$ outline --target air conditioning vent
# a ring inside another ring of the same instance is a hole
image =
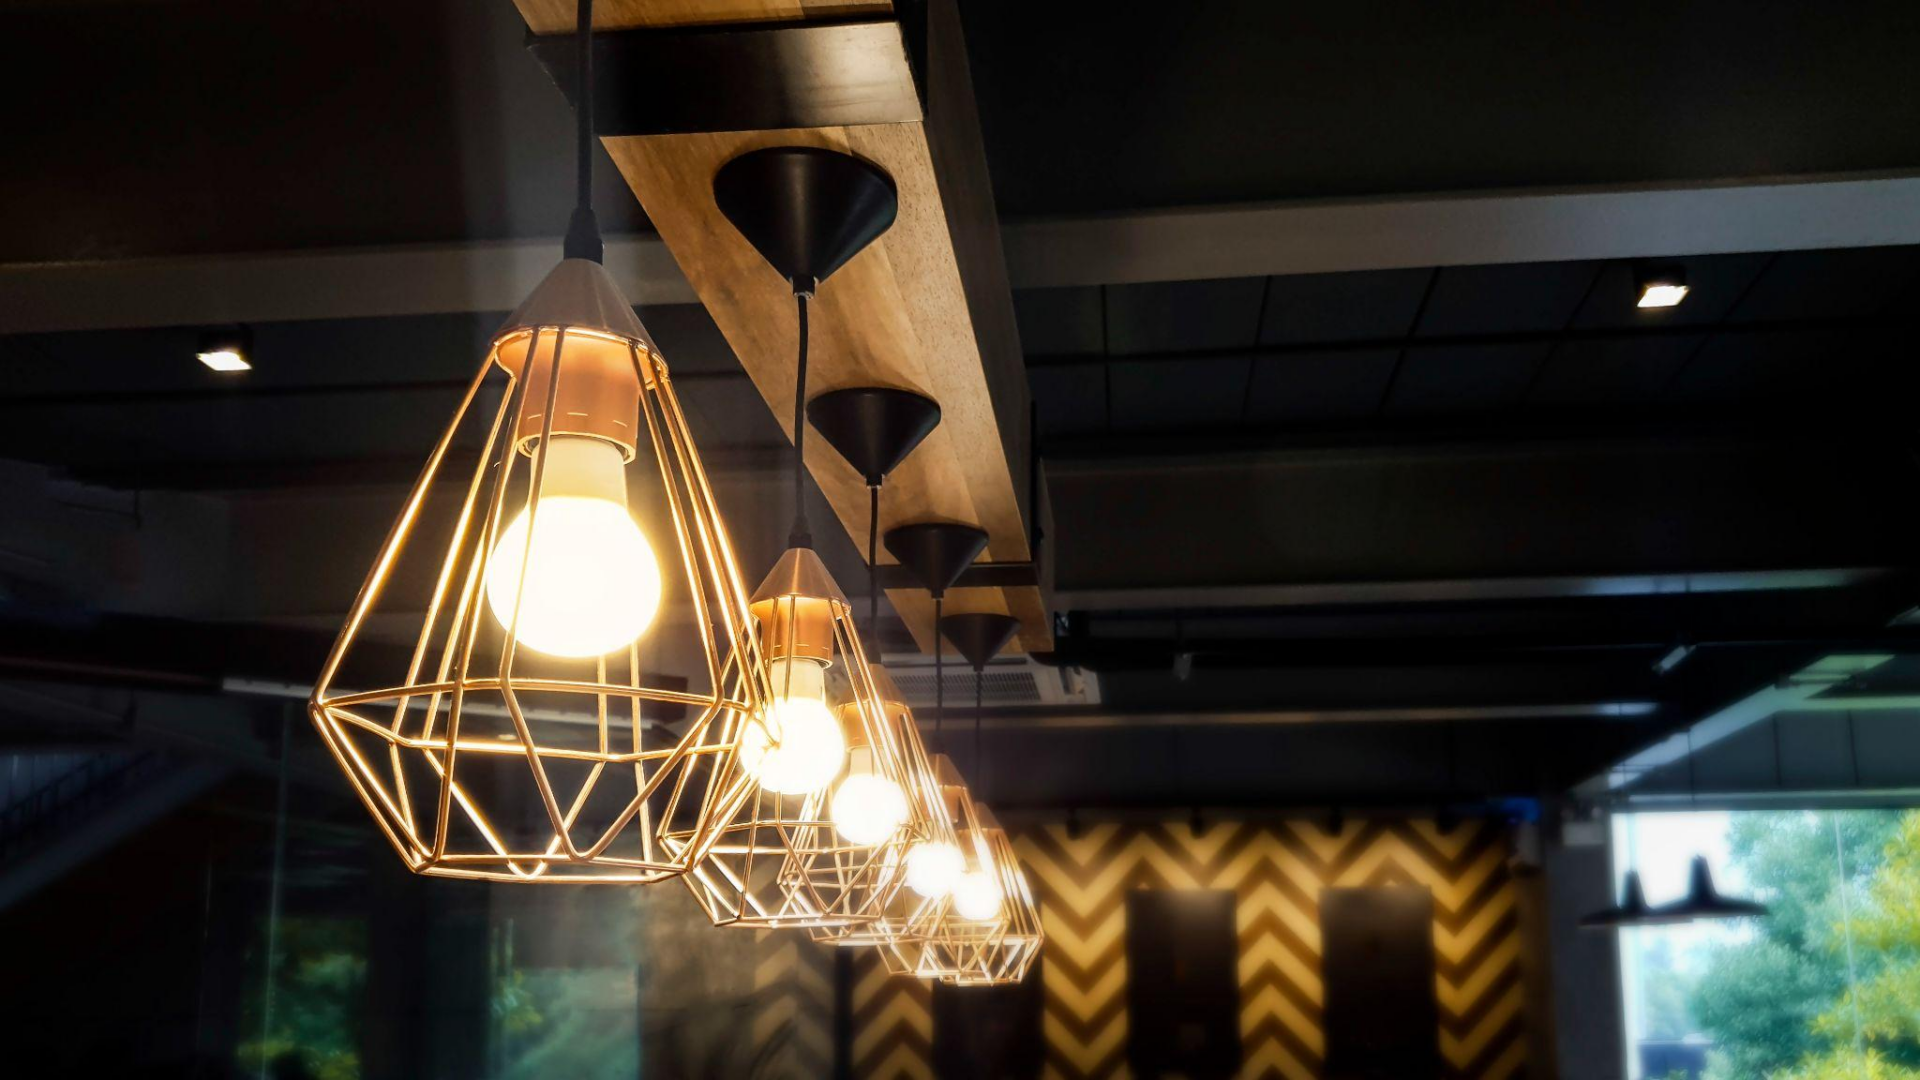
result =
[[[1100,700],[1095,674],[1040,664],[1024,656],[1002,658],[989,663],[982,674],[981,690],[983,705],[991,707],[1098,705]],[[887,657],[886,666],[910,706],[916,709],[929,708],[935,704],[935,670],[932,657]],[[949,709],[971,707],[975,693],[974,672],[964,661],[948,658],[943,671],[945,703]]]

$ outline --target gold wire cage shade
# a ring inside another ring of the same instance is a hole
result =
[[[738,814],[719,827],[718,837],[684,880],[715,925],[759,928],[844,926],[878,919],[904,882],[904,854],[928,826],[924,813],[917,812],[916,785],[925,783],[906,764],[908,752],[892,725],[851,617],[851,607],[816,554],[809,548],[792,548],[784,554],[750,602],[759,626],[759,655],[770,664],[766,687],[773,709],[754,718],[743,737],[740,771],[759,782]],[[793,689],[788,683],[800,663],[831,664],[820,717],[843,746],[816,788],[796,793],[769,782],[773,754],[798,752],[796,721],[775,711]],[[870,843],[843,836],[832,818],[833,798],[857,762],[864,773],[893,784],[905,801],[900,823]],[[662,839],[675,852],[702,839],[698,835],[670,830]]]
[[[566,258],[500,330],[381,548],[314,689],[309,712],[326,745],[403,860],[419,874],[519,882],[650,882],[687,872],[754,792],[734,761],[743,720],[760,712],[767,693],[744,583],[659,351],[600,264]]]
[[[922,844],[944,844],[959,848],[939,778],[919,734],[915,720],[896,683],[882,665],[871,668],[886,726],[895,733],[902,755],[902,767],[908,779],[906,792],[911,810],[912,830],[905,856],[911,858],[914,848]],[[913,935],[916,923],[931,918],[936,904],[909,887],[895,890],[893,897],[873,920],[812,928],[809,935],[818,942],[850,946],[883,947]]]
[[[998,896],[992,915],[974,918],[961,911],[955,892],[921,902],[900,933],[879,947],[888,971],[963,986],[1002,985],[1022,981],[1039,953],[1044,937],[1036,903],[1007,835],[989,808],[972,800],[950,759],[938,754],[933,760],[969,870],[987,873]]]

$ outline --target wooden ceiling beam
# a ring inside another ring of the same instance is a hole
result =
[[[924,119],[901,123],[609,137],[602,141],[701,300],[790,439],[798,329],[790,287],[719,214],[711,184],[720,165],[751,149],[785,145],[819,146],[856,155],[885,168],[899,188],[900,214],[891,229],[823,284],[812,307],[809,396],[855,386],[890,386],[922,392],[942,406],[942,424],[890,477],[882,495],[881,530],[916,521],[949,520],[979,525],[990,537],[985,560],[1030,562],[1029,526],[1040,500],[1031,499],[1029,410],[1025,376],[957,10],[950,0],[927,3],[924,26],[903,27],[903,34],[924,34],[924,49],[908,50],[923,60]],[[596,29],[714,26],[890,13],[890,4],[831,0],[749,2],[745,0],[602,0],[596,7]],[[1021,647],[1050,649],[1052,633],[1041,586],[956,589],[948,594],[947,611],[1000,611],[1022,619]],[[850,535],[864,549],[869,517],[867,493],[856,472],[819,438],[808,440],[807,466]],[[535,35],[571,32],[574,16],[571,0],[515,0]],[[931,644],[932,609],[924,591],[889,589],[889,597],[923,649]]]

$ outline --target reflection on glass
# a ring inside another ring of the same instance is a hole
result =
[[[1621,930],[1621,954],[1630,1076],[1642,1080],[1920,1080],[1920,811],[1765,811],[1617,815],[1614,820],[1614,871],[1640,870],[1650,904],[1670,903],[1685,894],[1688,860],[1705,855],[1724,892],[1749,895],[1770,905],[1769,918]]]
[[[360,1014],[367,967],[366,925],[355,920],[316,918],[284,918],[279,925],[277,970],[270,1019],[264,989],[264,955],[269,937],[267,920],[259,920],[247,970],[252,973],[249,989],[242,1002],[240,1031],[244,1034],[235,1054],[237,1063],[247,1076],[312,1077],[321,1080],[356,1080],[361,1074],[360,1045]]]

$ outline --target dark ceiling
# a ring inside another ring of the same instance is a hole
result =
[[[1146,436],[1181,436],[1190,449],[1300,439],[1357,428],[1405,433],[1469,422],[1480,428],[1542,426],[1583,417],[1613,424],[1792,410],[1801,423],[1823,406],[1875,411],[1907,383],[1920,285],[1920,248],[1902,247],[1707,256],[1681,260],[1691,292],[1672,310],[1638,310],[1633,263],[1593,261],[1417,269],[1015,291],[1016,306],[1044,447],[1060,453],[1103,440],[1125,443]]]
[[[1910,168],[1920,164],[1920,100],[1911,91],[1911,57],[1920,53],[1920,8],[1890,0],[1810,6],[1793,2],[1299,5],[1236,0],[1227,3],[963,4],[989,165],[1003,216],[1070,214],[1148,207],[1520,187],[1646,183]],[[0,128],[16,167],[0,175],[0,204],[19,209],[0,236],[0,262],[558,236],[568,208],[566,102],[523,48],[524,26],[506,0],[172,1],[11,5],[0,51],[0,95],[34,107],[10,109]],[[601,214],[611,232],[645,229],[644,217],[601,156]]]
[[[1055,587],[1057,662],[1099,674],[1103,705],[1047,727],[1010,715],[988,734],[993,794],[1010,805],[1460,798],[1549,794],[1839,647],[1906,648],[1912,628],[1887,624],[1919,601],[1913,366],[1920,248],[1887,247],[1683,257],[1692,295],[1670,313],[1636,310],[1631,261],[1400,268],[1200,281],[1120,281],[1014,292],[1050,509],[1043,559]],[[1910,89],[1920,14],[1911,4],[1287,5],[964,5],[988,160],[1003,217],[1513,187],[1662,183],[1920,167],[1920,100]],[[193,327],[0,336],[0,663],[52,677],[77,657],[165,658],[200,689],[235,674],[301,681],[499,316],[494,312],[256,324],[253,373],[221,380],[193,363]],[[510,2],[169,2],[15,9],[0,54],[8,139],[11,168],[0,173],[0,263],[557,236],[568,204],[565,102],[528,55]],[[776,474],[788,442],[703,309],[647,307],[750,565],[771,560],[787,512]],[[600,211],[611,232],[645,229],[637,205],[602,158]],[[853,593],[863,573],[852,543],[832,529],[823,554]]]
[[[1810,5],[1789,0],[1613,3],[1295,4],[1240,0],[1226,3],[984,4],[964,5],[969,45],[999,206],[1008,215],[1071,214],[1142,207],[1519,187],[1646,183],[1912,167],[1920,162],[1920,99],[1912,93],[1911,60],[1920,49],[1920,9],[1898,0]]]

